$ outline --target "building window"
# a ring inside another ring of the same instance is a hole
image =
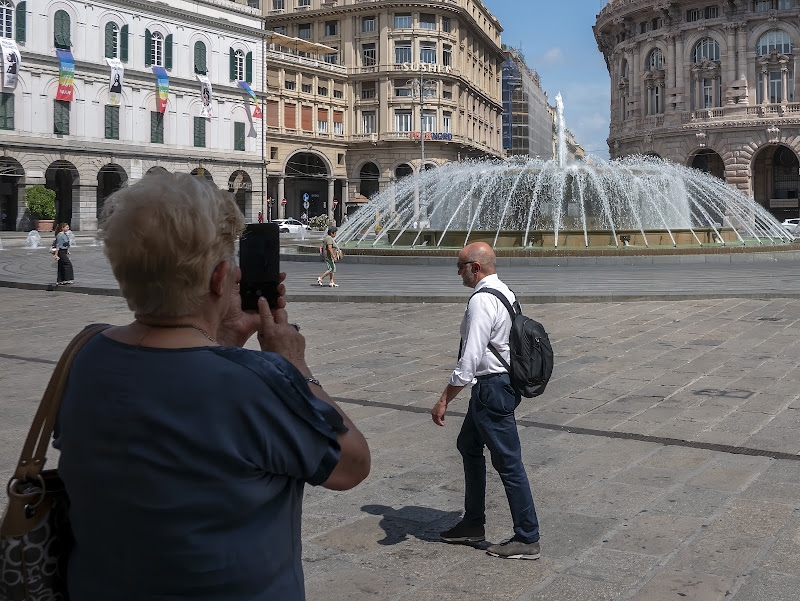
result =
[[[338,21],[325,21],[325,36],[334,36],[338,35]]]
[[[326,120],[318,120],[318,132],[321,133],[328,133],[328,121]]]
[[[105,105],[105,139],[119,140],[119,120],[120,106],[115,106]]]
[[[441,22],[442,27],[442,31],[448,33],[451,31],[451,23],[450,18],[446,17],[442,17]]]
[[[286,35],[286,26],[276,26],[273,28],[273,32],[278,34],[281,35]]]
[[[784,92],[782,82],[782,73],[779,69],[765,73],[759,73],[757,80],[757,104],[765,103],[763,91],[764,87],[764,77],[767,76],[768,87],[767,91],[769,95],[767,102],[772,103],[780,103],[784,101]],[[787,74],[788,88],[788,95],[787,102],[794,102],[794,95],[792,83],[794,79],[794,70],[789,70]]]
[[[443,88],[442,94],[442,98],[446,100],[452,100],[453,95],[452,94],[452,88]]]
[[[66,101],[56,100],[54,102],[54,134],[61,135],[69,135],[70,125],[70,102]]]
[[[660,49],[654,49],[650,54],[648,58],[647,65],[647,70],[663,70],[664,67],[663,62],[663,55]]]
[[[411,48],[411,41],[405,42],[395,42],[395,64],[411,63],[412,59]]]
[[[395,132],[411,132],[412,130],[413,117],[411,111],[403,111],[399,110],[395,112]]]
[[[343,135],[343,123],[341,122],[334,121],[333,126],[333,133],[336,135]]]
[[[436,111],[424,111],[423,116],[422,122],[423,126],[423,131],[428,132],[432,132],[436,131]]]
[[[433,64],[437,64],[437,51],[435,42],[420,42],[420,63]]]
[[[338,89],[334,89],[333,93],[333,97],[337,99],[343,99],[343,90]]]
[[[769,10],[771,4],[770,0],[756,0],[754,3],[754,12],[764,12]]]
[[[311,5],[311,0],[298,0],[298,6],[301,7],[310,7]]]
[[[234,151],[245,151],[245,122],[234,122]]]
[[[719,9],[717,6],[705,7],[705,18],[710,19],[719,18]]]
[[[193,130],[194,134],[194,147],[199,147],[201,148],[206,146],[206,119],[199,116],[195,116],[193,124],[194,128]]]
[[[442,64],[445,66],[452,66],[452,47],[448,44],[443,45],[442,58]]]
[[[394,19],[394,29],[410,29],[412,26],[412,18],[411,14],[395,14]]]
[[[444,133],[452,133],[452,113],[448,112],[443,112],[442,131]]]
[[[105,25],[104,48],[104,56],[107,58],[118,58],[119,54],[119,26],[114,22],[109,22]]]
[[[300,24],[298,27],[298,37],[306,40],[310,40],[311,36],[311,24]]]
[[[151,111],[151,129],[150,142],[156,144],[164,144],[164,114],[158,111]]]
[[[321,96],[328,96],[328,88],[324,86],[318,86],[317,94]]]
[[[412,97],[412,89],[409,82],[404,81],[400,80],[395,80],[394,84],[395,92],[395,97]]]
[[[235,50],[233,57],[233,69],[234,81],[245,81],[245,53],[241,50]]]
[[[270,147],[270,159],[275,161],[278,157],[278,147]]]
[[[13,8],[11,0],[0,0],[0,37],[12,39],[13,25]]]
[[[420,14],[420,28],[428,30],[436,30],[436,16],[432,14]]]
[[[284,87],[286,90],[295,91],[296,89],[296,81],[288,79],[284,81]]]
[[[696,45],[693,54],[693,62],[696,63],[701,62],[705,59],[712,61],[720,61],[720,48],[718,43],[714,40],[710,38],[705,38]]]
[[[778,30],[774,30],[765,34],[759,39],[758,46],[758,56],[764,56],[769,54],[774,50],[781,54],[787,55],[791,55],[793,50],[793,43],[788,33]]]
[[[328,63],[329,64],[339,64],[339,56],[338,51],[336,52],[326,53],[324,56],[324,62]]]
[[[272,4],[273,10],[284,10],[285,8],[285,0],[272,0]]]
[[[154,32],[151,34],[150,57],[150,65],[163,66],[164,48],[164,36],[159,32]]]
[[[779,10],[792,8],[793,4],[793,0],[778,0],[778,5],[777,7]]]
[[[14,101],[15,97],[13,93],[0,92],[0,129],[7,130],[14,130]]]
[[[694,22],[700,20],[700,16],[701,12],[700,9],[692,9],[687,11],[686,18],[687,22]]]
[[[207,73],[207,53],[205,44],[201,41],[197,41],[194,46],[194,72],[203,75]]]
[[[370,43],[368,44],[362,44],[362,60],[363,66],[375,66],[377,62],[376,57],[376,43]]]
[[[301,92],[304,93],[310,94],[312,90],[312,84],[301,84]]]
[[[653,115],[659,114],[663,112],[662,108],[662,97],[661,86],[656,85],[651,89],[649,91],[649,102],[650,114]]]
[[[376,29],[376,21],[375,17],[363,17],[362,20],[362,32],[366,33],[370,32],[374,32]]]
[[[247,0],[247,5],[252,8],[260,8],[260,1],[258,0]]]
[[[367,134],[376,133],[376,112],[362,112],[362,133]]]
[[[361,87],[361,96],[362,100],[368,100],[376,98],[376,82],[362,82]]]
[[[56,48],[69,50],[71,46],[71,21],[68,13],[63,10],[57,10],[54,16],[54,44]]]

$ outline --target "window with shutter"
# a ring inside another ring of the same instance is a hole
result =
[[[313,123],[313,108],[310,106],[301,106],[301,128],[305,131],[312,131]]]
[[[245,122],[234,122],[234,150],[239,151],[245,151]]]
[[[7,130],[14,130],[14,100],[15,98],[13,93],[0,93],[0,129]]]
[[[196,41],[194,48],[194,67],[195,73],[202,74],[207,74],[206,51],[206,45],[201,41]]]
[[[117,140],[119,139],[119,106],[113,106],[107,105],[105,108],[105,138]]]
[[[236,80],[236,63],[235,52],[233,48],[229,48],[229,71],[230,77],[228,78],[232,81]]]
[[[164,43],[164,67],[171,70],[173,61],[173,36],[174,35],[170,34],[166,36]]]
[[[149,29],[145,29],[145,66],[152,66],[152,35]]]
[[[22,1],[17,4],[16,11],[16,41],[22,43],[26,42],[26,2]]]
[[[12,25],[14,12],[11,0],[0,0],[0,38],[11,38],[13,31]]]
[[[205,147],[206,143],[206,119],[202,117],[196,116],[194,118],[194,147]]]
[[[122,62],[128,62],[128,41],[129,29],[127,24],[122,26],[120,34],[120,55],[119,57]]]
[[[118,53],[119,31],[117,24],[113,22],[108,22],[105,26],[105,52],[104,56],[107,58],[117,58]]]
[[[151,111],[151,143],[158,144],[164,144],[164,115],[157,111]]]
[[[68,13],[63,10],[57,10],[54,16],[54,44],[56,48],[69,50],[71,46],[71,21]]]
[[[245,60],[245,79],[247,83],[252,83],[253,79],[253,57],[252,52],[247,52]]]
[[[271,127],[279,127],[279,101],[267,101],[266,106],[266,117],[267,125]]]
[[[296,105],[292,104],[284,104],[284,127],[288,129],[296,129]]]
[[[66,101],[54,100],[54,133],[58,135],[69,135],[70,121],[70,102]]]

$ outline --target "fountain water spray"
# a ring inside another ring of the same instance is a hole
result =
[[[37,230],[33,230],[28,233],[25,244],[25,248],[34,249],[41,247],[41,237]]]
[[[560,91],[555,98],[557,114],[557,121],[556,125],[557,131],[557,158],[558,166],[562,168],[566,166],[566,141],[564,109],[563,99]]]

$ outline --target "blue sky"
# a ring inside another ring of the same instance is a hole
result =
[[[562,0],[555,2],[540,0],[483,0],[488,9],[499,19],[503,28],[502,39],[507,45],[522,48],[529,65],[540,74],[543,88],[547,92],[551,104],[555,104],[555,97],[559,90],[564,98],[567,127],[575,134],[577,140],[589,154],[608,159],[607,139],[610,114],[610,85],[608,72],[602,55],[597,48],[592,30],[597,14],[605,3],[605,0]]]

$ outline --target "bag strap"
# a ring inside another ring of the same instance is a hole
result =
[[[47,451],[53,431],[61,400],[73,360],[84,344],[97,334],[111,327],[107,324],[94,324],[86,328],[72,339],[62,354],[48,384],[33,420],[32,424],[24,444],[13,478],[22,481],[32,481],[37,479],[43,468],[46,458]]]
[[[482,288],[475,292],[470,296],[470,300],[475,294],[484,293],[488,293],[496,297],[501,301],[508,311],[511,318],[512,324],[516,314],[514,309],[504,294],[495,289],[489,288]],[[491,343],[488,343],[488,348],[501,363],[508,372],[511,373],[511,367],[507,361],[502,356],[498,350]]]

